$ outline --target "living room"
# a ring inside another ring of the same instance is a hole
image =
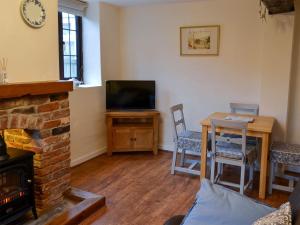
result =
[[[40,25],[29,25],[20,10],[20,5],[27,1],[15,0],[2,0],[0,10],[1,32],[0,53],[1,65],[5,64],[6,81],[1,87],[0,130],[6,130],[6,145],[35,151],[34,166],[39,175],[35,180],[42,183],[40,188],[35,188],[35,192],[56,192],[43,179],[44,167],[49,165],[48,147],[30,140],[30,146],[21,146],[16,140],[28,138],[27,130],[40,131],[41,138],[52,147],[58,143],[66,143],[64,153],[56,160],[66,162],[63,175],[59,179],[60,183],[64,178],[69,181],[61,184],[63,189],[78,188],[84,192],[105,197],[105,206],[100,206],[92,213],[88,210],[83,211],[85,218],[76,224],[133,224],[162,224],[171,217],[177,215],[186,215],[193,204],[200,186],[200,154],[186,156],[198,161],[199,176],[181,172],[170,173],[174,148],[173,120],[170,111],[171,106],[183,103],[185,121],[189,130],[203,131],[201,122],[216,112],[230,113],[230,103],[240,103],[255,104],[259,106],[259,116],[274,117],[268,147],[273,141],[296,145],[300,144],[299,137],[300,122],[298,118],[300,93],[299,88],[300,19],[299,2],[286,0],[261,1],[245,0],[135,0],[91,0],[87,1],[67,0],[50,1],[37,0],[45,14]],[[158,139],[155,147],[159,149],[157,156],[149,152],[130,152],[114,153],[108,157],[106,86],[107,80],[155,81],[155,109],[159,114]],[[64,49],[59,33],[60,21],[59,12],[73,14],[81,17],[82,72],[78,81],[73,79],[73,85],[66,81],[73,77],[61,76],[61,66]],[[210,54],[183,54],[181,28],[207,29],[211,26],[219,28],[216,38],[216,53]],[[270,196],[266,186],[269,172],[267,152],[266,167],[262,172],[255,168],[253,190],[245,191],[245,195],[278,207],[288,200],[289,192],[276,190]],[[58,216],[52,214],[61,202],[54,203],[58,196],[36,198],[39,219],[44,216],[48,218],[42,224],[49,223]],[[269,2],[281,3],[285,6],[296,5],[283,12],[270,15]],[[237,182],[240,178],[239,171],[226,166],[223,175]],[[19,122],[17,127],[12,121],[16,113],[20,121],[36,119],[34,126],[27,122],[26,126]],[[37,112],[17,111],[24,107],[17,98],[26,99],[26,110],[33,107]],[[7,103],[14,106],[9,109],[12,116],[7,116]],[[260,147],[265,146],[260,135],[257,142]],[[44,118],[47,113],[53,119],[49,122]],[[19,221],[35,224],[30,214],[29,221]],[[49,94],[49,99],[35,98]],[[33,140],[37,132],[32,132],[29,136]],[[18,134],[9,130],[22,129]],[[52,136],[46,136],[51,127]],[[265,198],[260,198],[261,192],[265,192]],[[63,209],[60,215],[72,209]],[[205,178],[211,178],[208,170]],[[60,122],[55,127],[54,120]],[[266,187],[260,183],[263,179]]]

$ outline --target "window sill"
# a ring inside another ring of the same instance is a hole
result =
[[[88,89],[97,88],[101,88],[102,86],[103,85],[88,84],[82,84],[78,86],[74,86],[74,90],[81,90]]]
[[[98,87],[102,87],[102,85],[98,84],[99,85],[89,84],[82,84],[77,87],[75,88],[89,88]]]

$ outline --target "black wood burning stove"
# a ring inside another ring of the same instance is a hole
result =
[[[12,222],[31,210],[35,218],[37,218],[34,196],[33,169],[33,157],[34,153],[29,152],[12,148],[8,148],[2,155],[9,155],[6,157],[0,158],[0,224],[4,225]]]

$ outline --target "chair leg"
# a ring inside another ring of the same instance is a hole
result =
[[[210,179],[212,183],[215,183],[215,179],[214,181],[215,175],[215,159],[212,158],[211,163],[211,174]]]
[[[222,174],[222,170],[223,164],[219,162],[218,165],[218,175],[221,175]]]
[[[184,166],[185,158],[185,150],[182,150],[181,156],[180,165],[182,168]]]
[[[295,180],[291,179],[289,181],[289,186],[290,188],[294,188],[294,181]]]
[[[207,161],[206,172],[206,174],[209,174],[211,171],[210,170],[212,162],[211,159],[210,161],[208,157]],[[200,169],[201,167],[201,161],[200,163]],[[200,172],[201,172],[201,171],[200,170]]]
[[[253,185],[254,175],[254,168],[255,166],[254,161],[253,163],[250,167],[250,170],[249,179],[251,183],[250,185],[250,189],[253,189]]]
[[[220,169],[221,175],[223,175],[224,169],[224,165],[225,164],[221,163],[221,168]]]
[[[217,173],[216,182],[218,182],[219,181],[222,174],[222,172],[223,164],[219,162],[217,164]]]
[[[244,163],[241,167],[241,171],[240,184],[240,194],[242,194],[243,196],[244,192],[245,178],[245,172],[246,166]]]
[[[171,167],[171,174],[174,175],[175,173],[175,169],[177,157],[177,153],[178,149],[176,144],[173,152],[172,164]]]
[[[274,180],[275,168],[275,163],[271,161],[270,166],[269,182],[268,191],[269,195],[272,195],[272,189],[274,188],[272,188]]]

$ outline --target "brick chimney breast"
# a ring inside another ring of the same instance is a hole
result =
[[[39,211],[44,211],[57,205],[63,202],[63,193],[70,188],[70,113],[68,96],[68,92],[72,90],[72,82],[57,82],[28,83],[24,84],[0,85],[0,124],[0,130],[4,130],[6,144],[11,147],[35,152],[34,160],[35,182],[35,195],[36,205]],[[8,93],[7,97],[1,95]],[[16,93],[15,98],[12,93]]]

